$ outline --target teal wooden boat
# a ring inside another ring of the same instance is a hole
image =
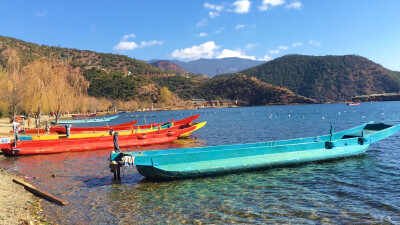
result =
[[[120,166],[135,165],[139,173],[148,178],[163,179],[169,179],[184,178],[200,176],[213,175],[266,168],[274,166],[278,166],[348,157],[362,154],[367,150],[371,144],[394,134],[400,130],[400,125],[389,125],[381,123],[373,123],[371,122],[345,131],[334,133],[332,126],[330,134],[324,136],[256,143],[227,145],[192,148],[147,151],[116,153],[112,153],[110,167],[116,178],[119,174]]]
[[[118,116],[117,114],[116,116],[100,118],[88,119],[69,120],[60,120],[59,119],[58,124],[70,124],[83,123],[87,123],[104,122],[109,122],[117,118]],[[56,121],[53,121],[50,123],[55,124],[56,124]]]

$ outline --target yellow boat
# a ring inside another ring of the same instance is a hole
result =
[[[110,133],[108,132],[102,132],[100,133],[72,134],[70,134],[69,138],[82,138],[95,137],[110,136]],[[33,140],[50,140],[67,138],[66,134],[61,134],[59,135],[49,135],[31,136]],[[127,135],[141,133],[145,133],[149,132],[156,131],[159,129],[157,128],[153,128],[148,129],[126,130],[128,131],[118,131],[119,135]]]
[[[190,136],[191,133],[201,128],[206,125],[207,122],[206,121],[204,122],[196,122],[189,124],[192,126],[196,126],[196,128],[192,131],[185,133],[179,136],[179,138],[186,137]]]

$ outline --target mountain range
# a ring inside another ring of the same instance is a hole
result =
[[[356,95],[400,92],[400,72],[389,70],[363,57],[355,55],[333,56],[322,56],[288,55],[266,62],[235,58],[215,59],[201,59],[190,62],[182,62],[174,60],[154,60],[146,62],[122,55],[99,53],[91,51],[40,45],[8,37],[0,36],[0,66],[4,68],[7,62],[8,53],[12,50],[17,51],[23,65],[38,59],[56,59],[62,61],[68,61],[72,66],[81,68],[83,74],[90,83],[88,92],[90,96],[117,99],[125,101],[134,99],[140,101],[152,103],[157,103],[160,88],[165,86],[175,95],[184,100],[196,98],[211,100],[216,99],[236,99],[243,105],[287,104],[297,104],[325,102],[339,102],[348,101]],[[217,75],[212,78],[207,76]]]
[[[171,66],[171,62],[172,63],[181,68],[178,72],[182,70],[182,69],[190,73],[206,75],[210,77],[214,77],[216,75],[228,73],[233,73],[237,72],[256,66],[266,63],[265,61],[259,61],[253,60],[234,57],[229,58],[215,59],[200,59],[192,61],[187,62],[183,62],[178,60],[169,60]],[[162,68],[156,64],[160,62],[166,63],[166,60],[151,60],[147,62],[157,67]],[[176,69],[171,71],[177,71]]]

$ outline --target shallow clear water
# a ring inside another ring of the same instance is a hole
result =
[[[51,221],[63,224],[131,224],[144,223],[148,224],[179,223],[268,223],[314,224],[327,223],[366,224],[375,223],[400,224],[400,134],[396,134],[371,146],[369,150],[361,156],[332,161],[313,163],[212,177],[207,177],[167,182],[157,182],[145,180],[133,167],[124,168],[121,182],[114,182],[108,168],[108,159],[110,150],[21,157],[9,157],[0,159],[0,166],[21,175],[39,187],[57,196],[65,198],[71,203],[66,206],[60,206],[44,201],[44,213],[50,216]],[[363,103],[358,106],[348,106],[344,104],[285,106],[187,110],[121,114],[117,123],[138,119],[140,124],[166,121],[170,118],[179,119],[195,114],[200,113],[199,121],[208,121],[207,126],[195,132],[191,139],[177,141],[171,144],[142,148],[138,149],[159,149],[255,142],[317,136],[329,133],[330,125],[334,125],[336,132],[371,121],[400,124],[400,102],[381,102],[379,103]]]

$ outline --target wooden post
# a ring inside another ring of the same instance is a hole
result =
[[[67,200],[56,197],[51,194],[44,191],[38,189],[34,186],[20,179],[16,178],[12,180],[14,181],[13,182],[17,183],[25,187],[25,189],[48,200],[56,203],[62,205],[66,205],[70,203]]]

